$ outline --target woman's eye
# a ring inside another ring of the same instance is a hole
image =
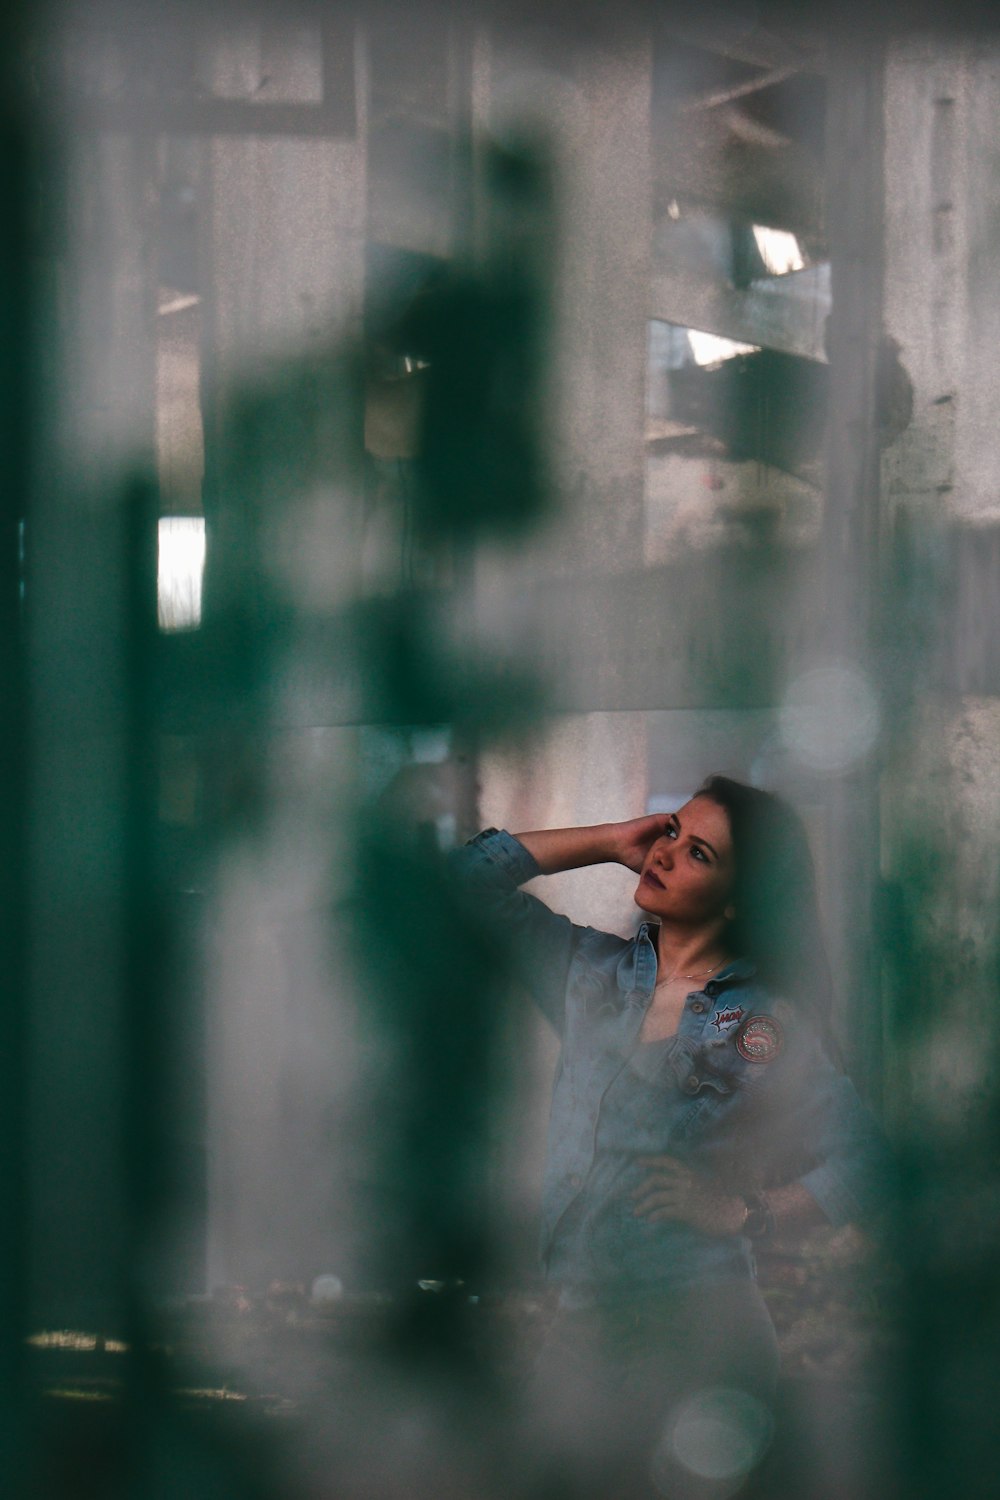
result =
[[[671,839],[675,839],[677,836],[677,828],[669,824],[665,831],[665,836]]]
[[[698,846],[692,846],[692,856],[701,862],[708,862],[707,854]]]

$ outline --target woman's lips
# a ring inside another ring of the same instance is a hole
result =
[[[665,884],[652,870],[648,870],[643,873],[642,880],[651,884],[660,889],[665,889]]]

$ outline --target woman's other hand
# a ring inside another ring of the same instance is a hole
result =
[[[671,819],[672,814],[652,814],[612,825],[616,861],[637,874],[641,871],[647,854],[652,844],[665,833]]]
[[[640,1164],[648,1168],[648,1177],[631,1195],[636,1200],[634,1213],[650,1222],[674,1221],[686,1224],[707,1234],[725,1236],[739,1234],[747,1218],[747,1208],[743,1199],[718,1188],[677,1160],[669,1156],[639,1157]]]

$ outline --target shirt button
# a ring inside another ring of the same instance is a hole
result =
[[[684,1087],[686,1092],[690,1094],[697,1093],[700,1086],[700,1078],[696,1075],[691,1075],[685,1081]]]
[[[706,1007],[703,1001],[699,1000],[696,1000],[691,1003],[691,1010],[696,1014],[700,1014],[705,1011]]]

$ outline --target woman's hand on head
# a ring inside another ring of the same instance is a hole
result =
[[[671,814],[652,814],[613,825],[617,862],[636,873],[641,871],[651,845],[666,832],[671,820]]]
[[[742,1198],[722,1190],[674,1158],[667,1156],[639,1157],[640,1164],[649,1169],[646,1179],[631,1195],[635,1201],[635,1214],[652,1222],[672,1221],[686,1224],[707,1234],[725,1236],[739,1234],[747,1218],[746,1204]]]

